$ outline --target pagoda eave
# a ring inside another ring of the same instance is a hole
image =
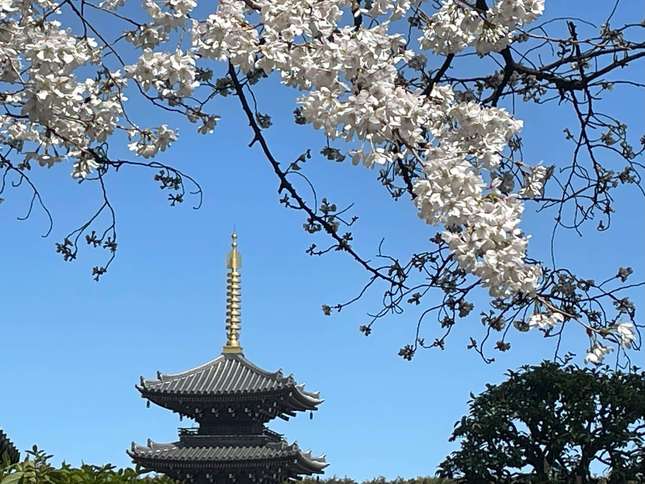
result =
[[[141,376],[140,383],[136,387],[143,397],[166,408],[190,415],[184,411],[187,403],[209,409],[226,407],[229,402],[245,402],[278,405],[286,412],[297,411],[312,411],[322,403],[319,393],[305,391],[304,385],[296,383],[292,376],[284,377],[281,371],[269,372],[260,368],[245,358],[243,354],[222,354],[222,355],[207,363],[187,371],[175,374],[157,374],[157,379],[145,379]]]
[[[231,408],[248,409],[266,419],[271,419],[282,415],[294,417],[296,412],[317,411],[320,400],[311,399],[296,390],[289,389],[272,392],[258,393],[234,393],[227,395],[214,395],[194,393],[172,393],[151,390],[137,385],[142,397],[160,406],[189,417],[198,419],[212,414],[217,415],[227,415]],[[245,410],[239,410],[240,414]]]
[[[278,472],[283,479],[294,478],[303,474],[308,475],[321,474],[327,465],[323,457],[317,458],[300,450],[296,444],[288,444],[284,441],[263,446],[241,447],[232,446],[218,447],[193,447],[183,446],[179,443],[165,444],[150,442],[148,446],[133,445],[128,454],[136,464],[151,470],[181,477],[186,475],[207,474],[213,478],[219,475],[225,476],[238,471],[257,473],[260,480],[265,473],[271,474]]]

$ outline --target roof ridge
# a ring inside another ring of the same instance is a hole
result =
[[[289,392],[289,403],[285,404],[292,410],[314,410],[321,402],[320,393],[307,391],[303,383],[298,383],[292,375],[284,376],[282,370],[272,372],[263,369],[249,360],[242,354],[222,354],[205,363],[188,370],[172,374],[158,374],[156,379],[144,379],[137,387],[143,396],[150,399],[150,395],[166,395],[170,396],[193,395],[200,396],[251,395],[259,393]],[[169,408],[165,403],[155,402]]]
[[[196,372],[197,371],[202,370],[210,366],[218,360],[223,359],[225,355],[221,354],[218,356],[208,361],[193,368],[186,370],[174,373],[161,373],[161,377],[181,377],[186,376],[192,372]],[[153,380],[146,380],[149,381],[155,381]]]
[[[235,355],[235,357],[239,359],[249,367],[257,372],[267,376],[275,377],[279,379],[286,380],[287,378],[283,376],[283,373],[281,368],[273,372],[264,369],[258,366],[249,360],[242,354]]]
[[[186,377],[197,372],[206,370],[215,364],[225,360],[236,359],[246,366],[258,373],[264,376],[270,377],[282,381],[286,381],[295,385],[295,379],[292,373],[285,377],[281,368],[273,372],[263,369],[249,360],[241,354],[231,354],[224,353],[204,363],[189,369],[173,373],[163,373],[157,372],[162,378],[157,378],[156,381],[161,381],[163,377],[173,378],[177,379]],[[144,381],[155,381],[154,379],[147,379]]]

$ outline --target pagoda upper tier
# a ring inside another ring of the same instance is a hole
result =
[[[292,375],[284,376],[281,371],[269,372],[258,367],[245,358],[242,352],[236,353],[223,353],[213,360],[196,368],[176,374],[158,374],[156,379],[142,379],[137,388],[145,398],[159,405],[199,421],[215,418],[219,420],[237,419],[267,422],[276,417],[287,419],[298,411],[314,411],[324,401],[320,399],[320,394],[306,391],[303,385],[297,384]]]

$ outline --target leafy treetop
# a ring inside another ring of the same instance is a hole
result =
[[[645,372],[626,373],[595,369],[582,369],[571,366],[562,367],[552,362],[545,362],[538,366],[524,367],[521,371],[508,373],[508,379],[499,385],[487,385],[485,391],[477,396],[471,396],[468,414],[456,423],[452,439],[460,441],[460,449],[450,455],[440,466],[439,475],[458,479],[462,482],[568,482],[585,483],[596,482],[592,476],[592,470],[604,467],[610,482],[621,483],[630,481],[641,482],[645,477]]]

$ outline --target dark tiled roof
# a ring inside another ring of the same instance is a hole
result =
[[[322,402],[319,397],[319,393],[308,392],[304,390],[304,385],[297,385],[292,376],[285,377],[280,371],[274,372],[268,372],[256,366],[240,354],[223,354],[213,360],[196,368],[176,374],[158,374],[158,379],[148,380],[142,380],[139,390],[144,394],[193,395],[206,395],[210,396],[277,392],[286,389],[295,390],[302,402],[314,408]]]
[[[10,463],[17,463],[20,458],[20,453],[2,430],[0,430],[0,464],[2,464],[3,454],[8,458]]]
[[[202,447],[184,446],[179,443],[161,444],[149,441],[147,447],[133,444],[128,454],[137,462],[145,464],[153,461],[160,462],[171,462],[193,464],[199,466],[209,464],[216,469],[218,464],[225,464],[229,463],[242,464],[252,461],[271,461],[288,460],[297,462],[300,472],[319,473],[328,465],[323,457],[313,457],[310,452],[302,452],[295,443],[290,445],[285,442],[270,443],[263,446],[233,447],[228,446],[216,447]]]

